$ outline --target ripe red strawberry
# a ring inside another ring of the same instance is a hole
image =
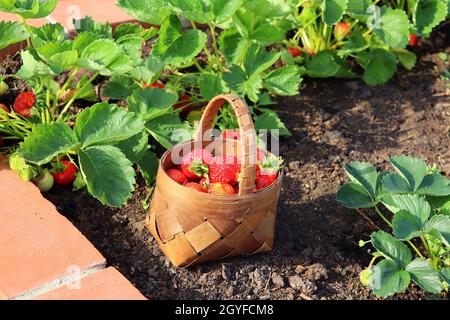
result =
[[[52,173],[55,183],[63,186],[71,184],[75,179],[76,177],[76,172],[78,171],[75,165],[69,161],[61,161],[61,166],[57,165],[55,165],[55,167],[52,171]]]
[[[208,165],[209,169],[209,180],[213,183],[219,182],[222,183],[229,184],[233,186],[237,183],[239,175],[240,170],[240,166],[236,157],[232,156],[215,156],[212,160]]]
[[[261,173],[257,176],[256,181],[256,189],[259,190],[263,189],[269,186],[275,182],[277,178],[277,174],[261,174]]]
[[[222,139],[240,140],[240,131],[237,129],[227,129],[224,131],[222,131],[221,135]]]
[[[212,155],[203,149],[194,149],[183,157],[180,167],[184,175],[190,180],[197,180],[207,175],[209,171],[208,167],[208,163],[210,163],[212,159]]]
[[[5,112],[9,113],[9,108],[5,105],[0,103],[0,108],[4,110]]]
[[[334,26],[334,35],[336,39],[341,40],[345,38],[350,32],[350,23],[349,23],[342,21],[341,21]]]
[[[150,84],[144,84],[143,87],[144,89],[148,87],[150,87],[152,89],[156,88],[163,89],[165,87],[164,83],[163,83],[159,80],[156,81]]]
[[[296,47],[292,47],[287,49],[291,55],[295,58],[302,55],[302,51],[298,48]]]
[[[176,169],[169,169],[167,172],[168,175],[171,179],[180,184],[183,185],[186,183],[187,183],[187,179],[185,175],[180,171]]]
[[[16,113],[24,117],[29,117],[33,116],[33,106],[34,106],[36,102],[36,98],[33,92],[25,92],[21,93],[17,96],[13,105],[13,108]]]
[[[203,193],[204,193],[208,192],[198,183],[193,182],[189,182],[185,184],[185,187],[187,187]]]
[[[182,108],[184,109],[180,112],[180,116],[183,118],[187,118],[186,117],[193,108],[192,109],[192,106],[185,107],[191,103],[191,97],[187,95],[182,95],[179,99],[178,103],[176,103],[173,107],[174,110],[177,110]]]
[[[409,36],[409,40],[408,42],[409,46],[413,47],[417,47],[419,44],[419,37],[417,35],[411,34]]]
[[[216,195],[229,195],[236,194],[235,189],[229,184],[216,182],[211,184],[210,185],[208,189],[208,193]]]

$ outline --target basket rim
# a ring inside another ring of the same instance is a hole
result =
[[[181,190],[192,193],[198,196],[203,195],[209,199],[232,200],[236,200],[240,199],[249,198],[254,195],[261,194],[278,187],[284,175],[284,171],[280,169],[276,180],[269,186],[251,193],[242,195],[237,194],[229,195],[217,195],[196,191],[190,188],[187,188],[179,184],[168,176],[166,170],[163,166],[163,160],[167,158],[175,148],[185,144],[195,143],[195,139],[191,139],[186,141],[179,143],[171,147],[164,152],[160,159],[158,166],[158,174],[164,174],[165,178],[176,188],[183,187],[179,190]],[[226,139],[218,138],[218,140],[222,140],[235,141],[231,139]],[[158,178],[156,182],[156,188],[158,183]]]

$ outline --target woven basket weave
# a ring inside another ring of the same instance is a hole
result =
[[[187,266],[211,260],[220,259],[238,255],[248,255],[272,250],[277,203],[282,181],[280,174],[275,183],[264,189],[254,192],[256,168],[256,137],[251,116],[244,102],[235,95],[218,95],[210,101],[202,117],[195,141],[190,141],[177,145],[170,149],[162,156],[158,171],[155,189],[146,221],[146,225],[164,253],[175,266]],[[203,147],[215,147],[216,155],[231,151],[241,162],[239,194],[226,196],[203,193],[187,188],[173,181],[165,172],[169,169],[175,167],[172,160],[172,155],[183,153],[183,150],[190,150],[200,140]],[[241,134],[241,140],[205,140],[204,134],[211,128],[216,113],[225,102],[230,102],[237,117]]]

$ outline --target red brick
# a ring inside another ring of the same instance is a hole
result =
[[[41,195],[40,191],[32,183],[24,181],[9,169],[4,159],[0,159],[0,290],[6,298],[11,299],[28,297],[53,281],[69,276],[71,271],[70,266],[78,266],[82,272],[89,269],[102,268],[106,263],[104,258],[80,232],[64,217],[58,213],[55,207]]]
[[[52,291],[33,298],[35,300],[144,300],[146,299],[123,275],[114,268],[110,267],[87,277],[81,279],[78,288],[63,286]]]

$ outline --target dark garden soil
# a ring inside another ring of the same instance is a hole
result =
[[[274,250],[270,253],[212,262],[186,269],[172,267],[144,226],[145,211],[140,204],[148,192],[141,181],[129,204],[121,210],[105,207],[85,193],[57,187],[45,196],[100,250],[111,266],[118,268],[145,296],[154,299],[375,299],[373,295],[359,283],[358,274],[369,262],[368,248],[358,248],[358,239],[367,239],[374,228],[356,212],[341,207],[334,199],[338,186],[347,180],[341,167],[350,160],[371,161],[381,168],[388,167],[387,160],[390,155],[407,154],[421,157],[431,164],[435,163],[446,175],[450,175],[450,87],[440,76],[446,66],[433,52],[421,55],[417,66],[410,72],[403,71],[384,86],[368,87],[360,81],[328,80],[306,80],[300,96],[281,99],[275,108],[292,133],[291,137],[283,138],[281,142],[281,154],[286,159],[285,178],[278,209]],[[405,294],[395,295],[394,299],[411,299],[428,298],[419,288],[411,287]],[[375,215],[366,212],[370,218],[379,225],[383,225]]]

